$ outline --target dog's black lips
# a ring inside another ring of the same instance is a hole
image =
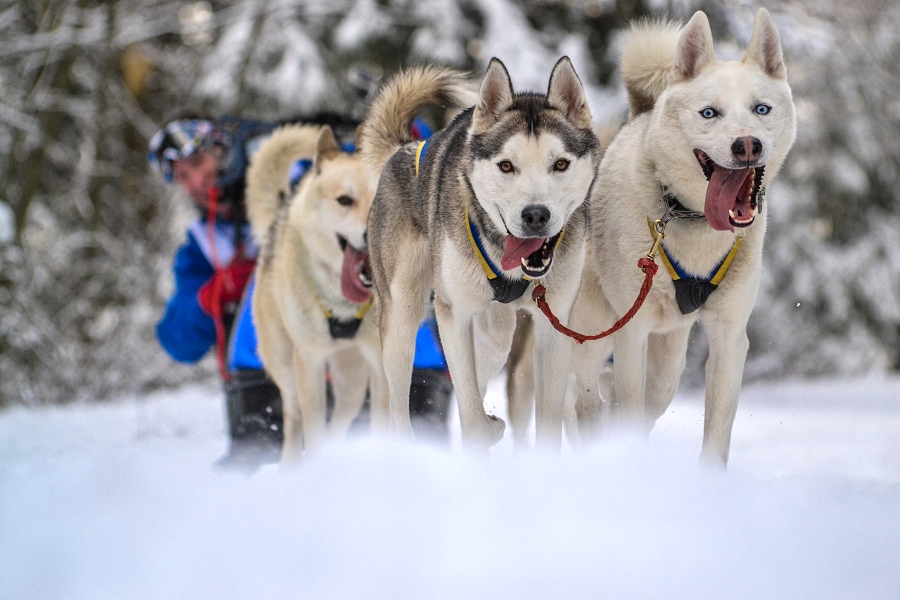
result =
[[[754,178],[753,185],[750,197],[750,209],[758,209],[759,195],[765,170],[765,164],[753,167],[749,167],[754,169]],[[694,153],[707,181],[710,181],[714,171],[721,167],[712,160],[710,156],[700,149],[694,149]],[[746,227],[752,224],[752,220],[746,223],[737,223],[733,219],[729,219],[732,225],[736,227]]]
[[[703,171],[704,175],[708,181],[710,180],[713,172],[717,166],[715,163],[706,153],[699,149],[694,149],[695,155]]]
[[[549,270],[552,264],[555,248],[562,232],[546,239],[540,248],[528,256],[526,261],[528,265],[522,264],[522,270],[525,275],[532,278],[537,278],[546,274]]]
[[[346,250],[347,243],[348,243],[346,239],[339,235],[337,235],[337,238],[339,246],[342,252]]]

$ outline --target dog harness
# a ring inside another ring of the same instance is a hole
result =
[[[331,311],[324,304],[315,289],[314,283],[309,278],[309,283],[320,309],[328,321],[330,336],[334,339],[350,339],[354,338],[360,326],[365,315],[373,302],[371,297],[358,309],[353,319],[347,320],[341,320],[335,317]]]
[[[737,237],[729,252],[712,270],[708,276],[699,277],[689,274],[667,250],[663,241],[659,247],[660,256],[673,281],[675,287],[676,299],[680,310],[683,315],[689,314],[702,307],[721,282],[732,262],[740,246],[744,236],[742,235]],[[652,236],[657,235],[653,222],[647,220]]]
[[[532,279],[526,276],[518,280],[510,279],[504,276],[503,271],[496,267],[484,250],[483,242],[477,228],[472,223],[469,217],[468,207],[465,208],[465,216],[468,238],[478,261],[487,277],[493,292],[493,300],[504,304],[512,302],[522,297],[531,283]],[[418,177],[420,164],[426,153],[430,138],[419,143],[416,151],[415,162],[415,172]],[[562,234],[557,242],[557,247],[562,238]]]
[[[734,258],[745,236],[739,235],[727,254],[706,277],[691,276],[666,249],[661,238],[659,247],[660,255],[674,283],[677,303],[682,314],[690,314],[703,306],[724,277]],[[673,219],[706,219],[705,213],[689,210],[665,186],[660,185],[662,193],[661,201],[666,207],[666,212],[660,221],[663,229],[668,222]],[[659,235],[653,222],[647,221],[654,239]]]
[[[532,279],[526,276],[518,280],[510,279],[504,276],[502,271],[496,267],[484,251],[482,241],[477,229],[470,221],[468,207],[466,207],[465,216],[468,236],[472,247],[493,291],[493,300],[506,304],[518,299],[523,295],[531,283]]]
[[[415,173],[418,178],[420,164],[426,153],[430,138],[428,138],[420,142],[417,147],[415,159]]]
[[[330,315],[330,310],[326,315],[328,318],[329,330],[330,334],[333,339],[350,339],[354,338],[361,324],[363,317],[371,304],[371,299],[361,307],[354,319],[345,321],[341,321]]]

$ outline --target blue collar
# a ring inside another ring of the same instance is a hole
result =
[[[489,281],[493,290],[494,300],[503,303],[508,303],[518,299],[523,295],[531,283],[532,279],[524,275],[522,279],[510,279],[504,276],[503,271],[496,266],[485,251],[478,229],[471,221],[469,217],[468,207],[466,207],[465,215],[468,237],[477,259]]]

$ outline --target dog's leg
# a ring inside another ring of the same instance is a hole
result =
[[[474,324],[471,316],[456,314],[448,304],[436,296],[434,305],[444,351],[453,382],[459,409],[463,444],[467,447],[478,450],[484,450],[502,440],[505,424],[502,420],[485,412],[483,398],[480,394],[478,377],[475,362]]]
[[[576,397],[575,409],[577,416],[578,429],[581,440],[586,443],[598,438],[604,423],[603,405],[610,400],[604,393],[602,382],[608,382],[611,374],[605,372],[608,367],[607,360],[611,352],[611,342],[605,339],[576,344],[573,350],[572,361],[574,366]]]
[[[282,467],[298,462],[302,456],[303,449],[302,422],[300,411],[298,394],[294,372],[289,359],[285,359],[285,368],[272,368],[268,369],[269,374],[276,383],[280,391],[282,402],[283,424]],[[289,357],[292,351],[289,347],[287,351]]]
[[[383,363],[388,386],[390,420],[385,428],[390,428],[390,422],[401,436],[410,438],[414,436],[409,418],[409,397],[414,359],[416,332],[425,312],[425,303],[424,298],[421,303],[421,310],[416,311],[414,306],[402,306],[398,303],[385,302],[385,312],[382,318],[382,346],[384,350]]]
[[[583,443],[589,443],[600,435],[604,427],[609,427],[610,405],[615,400],[613,392],[614,388],[612,365],[608,360],[612,353],[613,343],[611,338],[607,337],[575,345],[573,349],[573,364],[575,375],[576,402],[575,409],[580,439]],[[609,328],[615,320],[615,314],[601,288],[597,277],[591,268],[585,268],[578,294],[570,316],[570,326],[575,330],[592,334]],[[593,258],[593,252],[589,249],[588,256]]]
[[[345,437],[352,422],[357,416],[365,401],[366,393],[369,381],[369,370],[361,352],[356,347],[348,347],[341,350],[332,355],[328,361],[331,377],[331,382],[335,400],[334,409],[328,427],[329,433],[339,437]]]
[[[701,454],[701,462],[708,465],[723,468],[727,465],[732,430],[749,342],[746,333],[746,322],[732,323],[714,317],[703,319],[709,342],[709,355],[706,365],[706,389],[703,446]]]
[[[500,371],[508,358],[515,330],[516,312],[507,305],[492,303],[488,309],[477,314],[473,320],[473,337],[475,345],[475,363],[480,395],[485,398],[489,379]]]
[[[533,358],[535,366],[535,414],[536,430],[535,443],[536,447],[559,451],[561,446],[563,412],[570,371],[572,367],[571,359],[573,343],[571,339],[557,332],[543,315],[536,315],[535,320],[535,349]],[[562,307],[565,303],[557,302]]]
[[[370,363],[373,374],[370,378],[370,386],[369,390],[370,396],[371,418],[372,430],[379,435],[387,435],[393,431],[398,432],[403,437],[411,438],[415,435],[405,427],[409,422],[409,404],[398,407],[399,424],[395,424],[392,415],[391,397],[381,362],[372,360]]]
[[[299,403],[296,375],[293,366],[293,344],[287,332],[281,325],[281,321],[276,311],[271,311],[272,318],[254,320],[257,324],[258,342],[258,352],[267,372],[279,388],[282,403],[283,423],[283,432],[282,467],[296,463],[301,459],[303,450],[302,425]],[[265,303],[268,298],[261,287],[256,290],[254,301],[258,308],[269,307]]]
[[[280,468],[288,468],[300,462],[303,456],[304,443],[303,434],[303,423],[300,405],[299,388],[296,381],[296,373],[293,367],[293,358],[287,364],[288,375],[276,378],[273,372],[273,377],[277,382],[282,395],[283,419],[283,443]],[[287,378],[291,380],[290,388],[282,383]],[[288,350],[288,355],[292,357],[294,352],[292,348]]]
[[[571,446],[577,450],[581,449],[583,443],[578,424],[578,417],[576,407],[578,394],[576,381],[576,377],[574,371],[570,371],[563,411],[563,429],[568,440]]]
[[[676,393],[681,376],[685,368],[688,339],[691,325],[686,326],[661,334],[651,334],[648,339],[647,378],[646,384],[645,421],[648,431],[652,429],[657,419],[665,413]]]
[[[278,371],[287,371],[287,373],[276,375],[274,369],[269,372],[278,385],[282,398],[283,426],[283,442],[280,466],[284,468],[297,464],[302,459],[304,446],[302,422],[298,387],[296,383],[296,374],[293,369],[292,360],[286,360],[286,368],[279,368]],[[293,348],[287,350],[289,356],[293,355]]]
[[[325,361],[316,356],[304,356],[298,351],[294,352],[294,367],[297,374],[298,392],[302,426],[304,451],[308,454],[316,449],[320,442],[325,430],[326,420],[326,365]]]
[[[382,362],[382,355],[376,333],[370,340],[360,340],[361,344],[360,348],[369,370],[370,427],[373,434],[384,436],[388,435],[392,430],[392,420],[390,400],[390,396]],[[407,402],[404,412],[401,406],[401,420],[409,421],[409,407]]]
[[[516,449],[524,449],[528,444],[527,431],[534,409],[534,363],[533,359],[534,337],[531,316],[525,311],[519,310],[517,314],[516,325],[513,341],[507,364],[507,386],[508,412],[512,435]]]
[[[430,292],[430,285],[425,280],[425,274],[414,265],[419,261],[410,260],[405,264],[414,266],[403,271],[404,265],[399,266],[391,284],[390,297],[381,297],[381,319],[380,323],[381,345],[383,352],[383,367],[388,386],[390,402],[391,429],[403,437],[410,438],[414,437],[409,415],[409,397],[412,375],[417,330],[425,315],[427,297]]]
[[[614,353],[614,381],[617,404],[613,413],[614,425],[637,431],[644,431],[645,415],[644,400],[645,394],[647,345],[648,333],[633,321],[613,335]]]
[[[601,402],[600,407],[600,433],[602,434],[611,430],[615,427],[614,419],[615,415],[615,410],[618,406],[618,401],[615,386],[615,375],[612,354],[610,353],[609,357],[603,361],[598,367],[600,371],[597,379]]]

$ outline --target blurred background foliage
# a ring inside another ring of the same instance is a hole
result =
[[[544,89],[552,66],[561,54],[569,54],[584,82],[598,128],[614,131],[627,112],[616,68],[618,35],[637,17],[665,14],[684,20],[700,8],[710,16],[720,58],[738,58],[747,42],[758,4],[733,0],[208,0],[32,0],[0,4],[0,383],[0,406],[100,399],[215,377],[211,360],[197,368],[175,365],[157,346],[152,329],[171,288],[170,262],[190,212],[188,200],[155,180],[146,165],[146,142],[161,124],[187,109],[272,119],[294,117],[325,109],[365,114],[366,75],[379,79],[406,65],[435,61],[480,73],[492,55],[507,63],[517,89]],[[781,33],[798,111],[799,138],[770,194],[763,286],[750,324],[751,349],[746,379],[861,373],[900,369],[900,94],[900,4],[890,1],[788,0],[768,7]],[[707,346],[699,330],[691,347],[686,383],[700,383]]]

